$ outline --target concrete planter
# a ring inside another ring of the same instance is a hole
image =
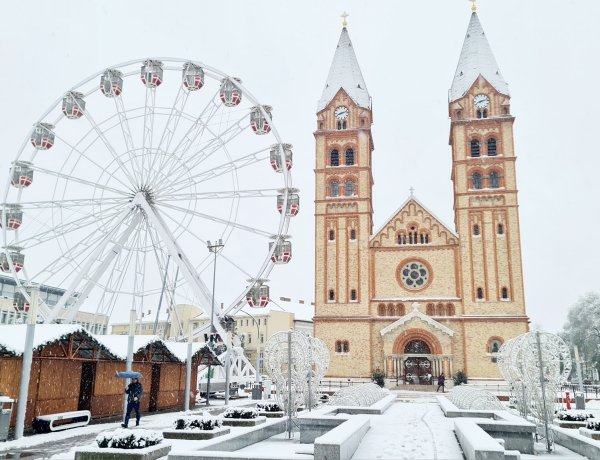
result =
[[[569,421],[565,420],[555,419],[553,424],[557,425],[562,428],[575,429],[581,428],[585,428],[588,422],[584,421]]]
[[[585,436],[594,440],[600,440],[600,431],[591,430],[587,428],[583,427],[584,428],[579,428],[579,434]]]
[[[75,453],[75,460],[118,460],[122,459],[131,460],[155,460],[165,456],[170,452],[171,448],[170,444],[161,443],[161,444],[140,449],[125,449],[107,448],[91,447],[78,449]]]
[[[250,427],[258,425],[266,422],[266,416],[260,416],[253,419],[229,418],[223,418],[223,425],[229,426],[244,427]]]
[[[178,430],[172,429],[163,431],[163,437],[166,439],[198,440],[205,440],[228,434],[230,433],[230,428],[220,427],[222,428],[218,428],[210,430],[196,430],[198,429],[188,430],[184,429],[182,430]]]
[[[284,412],[282,411],[268,412],[264,412],[260,411],[259,414],[259,416],[263,416],[267,418],[280,418],[284,416]]]

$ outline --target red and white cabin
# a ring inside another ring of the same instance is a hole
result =
[[[6,221],[6,228],[10,230],[15,230],[19,228],[22,224],[23,212],[21,207],[17,205],[10,205],[10,204],[5,207],[3,212],[4,216],[3,222],[0,222],[0,228]]]
[[[220,98],[223,103],[226,107],[232,107],[236,106],[240,104],[242,99],[242,92],[240,88],[235,83],[241,83],[241,79],[233,77],[233,79],[225,78],[222,80],[220,90]]]
[[[10,272],[10,263],[7,254],[8,253],[12,262],[15,272],[21,271],[24,265],[24,254],[20,253],[21,249],[22,248],[14,246],[9,246],[4,248],[4,252],[0,253],[0,269],[4,272]]]
[[[100,85],[100,89],[103,94],[107,97],[111,98],[120,96],[122,92],[123,86],[123,81],[122,74],[119,70],[113,69],[107,69],[101,77]]]
[[[284,264],[288,263],[291,259],[292,255],[292,249],[291,242],[287,240],[281,240],[277,242],[269,242],[269,249],[272,249],[272,245],[276,245],[275,249],[270,259],[276,264]]]
[[[271,165],[275,172],[281,172],[283,171],[280,148],[284,149],[283,150],[285,167],[290,170],[292,166],[292,145],[284,143],[285,144],[275,144],[271,146],[270,153],[270,161]]]
[[[141,68],[141,79],[145,86],[149,88],[155,88],[159,86],[162,82],[163,78],[163,63],[158,60],[147,59],[143,64]]]
[[[19,291],[18,291],[14,293],[13,302],[13,306],[17,311],[24,312],[28,312],[30,307],[30,304],[23,293]]]
[[[33,178],[33,170],[30,162],[15,162],[11,169],[11,185],[17,188],[25,188],[31,185]]]
[[[269,286],[263,284],[259,286],[254,286],[247,292],[246,299],[249,306],[255,308],[263,308],[267,306],[269,302],[269,297],[270,291]]]
[[[55,139],[55,135],[53,131],[54,125],[48,123],[44,123],[40,122],[35,125],[33,130],[31,134],[30,140],[32,144],[36,149],[41,150],[47,150],[51,148],[54,144]]]
[[[288,196],[286,215],[292,217],[297,215],[299,211],[299,194],[293,193]],[[285,196],[281,194],[277,196],[277,208],[280,214],[282,213],[284,204],[284,200]]]
[[[186,62],[183,67],[183,83],[184,87],[190,91],[194,91],[198,90],[202,88],[204,84],[204,79],[205,77],[203,69],[199,66],[191,62]]]
[[[85,103],[82,93],[70,91],[71,92],[67,92],[63,98],[62,107],[62,111],[66,118],[71,119],[76,119],[80,118],[84,115],[85,107]]]
[[[250,124],[253,131],[258,135],[263,135],[268,133],[271,131],[270,122],[269,120],[272,119],[272,107],[267,105],[263,105],[261,111],[261,106],[257,106],[253,107],[250,116]],[[263,114],[263,110],[268,116],[268,120]]]

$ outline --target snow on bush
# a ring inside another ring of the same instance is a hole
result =
[[[222,426],[222,420],[219,418],[212,415],[206,411],[204,411],[201,416],[195,415],[188,415],[175,419],[174,426],[176,430],[212,430]]]
[[[600,431],[600,422],[592,421],[593,420],[588,420],[587,423],[586,428],[595,431]]]
[[[164,440],[161,434],[155,431],[142,429],[130,430],[132,429],[118,429],[112,432],[108,432],[100,433],[96,438],[96,442],[100,448],[136,449],[141,449],[159,444]]]
[[[277,402],[259,402],[255,405],[259,411],[268,412],[279,412],[283,410]]]
[[[241,408],[234,407],[227,409],[223,414],[223,418],[253,419],[258,417],[258,413],[257,409]]]
[[[556,413],[559,420],[570,421],[585,421],[590,418],[594,418],[593,414],[590,413],[583,410],[560,410]]]

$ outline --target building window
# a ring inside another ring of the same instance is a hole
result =
[[[321,121],[319,124],[319,129],[322,130],[323,128],[323,124]]]
[[[503,235],[504,233],[504,225],[501,223],[500,222],[497,226],[497,232],[499,235]]]
[[[449,303],[446,307],[446,315],[449,316],[454,316],[455,314],[455,309],[454,305]]]
[[[476,291],[477,293],[477,299],[480,300],[484,299],[483,290],[481,287],[478,287]]]
[[[480,145],[479,140],[475,139],[472,139],[470,143],[470,156],[473,157],[480,157]]]
[[[329,301],[335,301],[335,293],[333,289],[330,289],[329,292],[328,296]]]
[[[492,171],[489,176],[489,187],[492,188],[499,188],[500,186],[500,177],[497,171]]]
[[[352,301],[356,301],[357,299],[357,294],[356,289],[352,289],[350,293],[350,300]]]
[[[339,183],[336,181],[331,181],[329,187],[329,195],[332,197],[338,197],[339,195]]]
[[[480,173],[476,172],[474,173],[473,173],[471,177],[472,187],[474,189],[481,189],[482,187],[482,177]]]
[[[355,229],[351,229],[350,232],[350,239],[352,240],[356,240],[356,231]]]
[[[338,150],[332,150],[330,154],[330,165],[333,166],[339,166],[339,154]]]
[[[508,291],[507,287],[502,287],[501,292],[501,296],[503,300],[507,300],[509,298],[508,295]]]
[[[251,333],[248,333],[247,338],[248,338],[247,343],[250,344],[252,343],[252,340]]]
[[[343,130],[347,129],[347,122],[345,121],[338,121],[337,124],[337,129],[339,130]]]
[[[260,343],[263,344],[264,342],[264,336],[262,333],[260,336]]]
[[[355,185],[353,181],[349,180],[345,182],[345,196],[349,197],[355,195]]]
[[[474,224],[473,227],[473,235],[475,236],[479,236],[480,234],[480,228],[478,224]]]
[[[484,110],[477,110],[477,118],[482,119],[482,118],[486,118],[488,117],[488,113],[487,109],[482,109]]]
[[[383,304],[379,304],[378,307],[378,315],[381,316],[385,316],[386,312],[385,305]]]
[[[349,351],[349,342],[346,340],[337,340],[336,343],[335,348],[337,353],[348,353]]]
[[[435,308],[433,304],[432,303],[428,303],[426,307],[426,314],[429,316],[434,316],[435,314]]]
[[[497,154],[497,142],[495,138],[489,138],[487,141],[487,155],[490,156],[496,156]]]
[[[335,234],[334,230],[329,230],[329,241],[334,241],[335,239]]]
[[[419,234],[420,244],[428,244],[429,242],[429,234],[424,232],[423,232]]]
[[[354,151],[352,148],[348,148],[345,153],[345,164],[349,166],[354,165]]]
[[[399,245],[403,245],[407,244],[407,239],[406,234],[402,233],[399,233],[397,237],[397,241]]]
[[[488,342],[488,352],[491,353],[498,353],[500,348],[502,345],[502,341],[499,339],[493,339]]]

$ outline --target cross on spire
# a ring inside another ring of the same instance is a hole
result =
[[[471,9],[474,14],[477,10],[476,1],[478,0],[467,0],[469,1],[473,4],[472,5]]]
[[[347,20],[346,18],[350,15],[344,11],[342,15],[341,16],[343,20],[342,24],[345,29],[347,25]]]
[[[410,197],[413,197],[414,195],[414,189],[415,191],[414,187],[411,186],[409,189],[410,193]]]

